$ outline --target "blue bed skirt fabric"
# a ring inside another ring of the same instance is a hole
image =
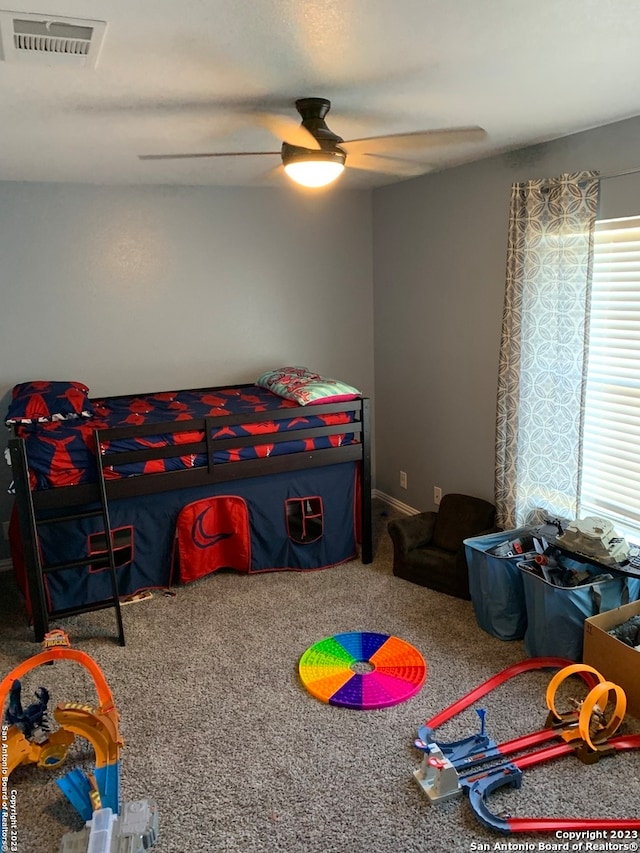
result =
[[[172,577],[172,558],[177,515],[190,502],[214,495],[237,495],[246,502],[249,519],[251,572],[283,570],[310,570],[324,568],[353,559],[357,553],[355,512],[357,463],[344,463],[335,465],[180,490],[114,501],[109,504],[111,524],[116,536],[131,537],[132,547],[117,570],[120,595],[127,596],[146,589],[166,588],[178,579]],[[46,575],[46,590],[49,608],[57,610],[98,602],[111,597],[109,571],[82,567]],[[86,555],[88,542],[102,531],[102,520],[94,517],[40,527],[43,564],[80,559]],[[301,543],[290,537],[287,520],[287,506],[291,499],[316,498],[315,505],[322,506],[322,535],[313,541]]]

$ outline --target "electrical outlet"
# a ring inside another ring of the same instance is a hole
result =
[[[407,473],[403,471],[400,471],[400,487],[404,489],[407,489]]]
[[[8,521],[4,521],[3,523],[2,521],[2,531],[3,539],[8,542],[9,536],[9,523]]]
[[[441,501],[442,495],[442,491],[440,487],[434,485],[433,492],[433,500],[435,505],[439,505]]]

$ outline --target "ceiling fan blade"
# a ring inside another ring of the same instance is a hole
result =
[[[480,141],[488,136],[486,131],[479,127],[463,127],[457,128],[420,131],[408,133],[387,135],[347,141],[340,143],[340,147],[344,149],[349,155],[353,153],[363,153],[380,154],[388,152],[393,153],[404,150],[413,150]]]
[[[430,171],[432,167],[427,164],[387,157],[357,153],[353,154],[349,153],[347,157],[346,167],[402,177],[415,177],[426,173]]]
[[[253,120],[267,129],[277,138],[292,145],[308,149],[316,150],[321,147],[318,141],[309,130],[300,124],[299,120],[274,113],[258,113],[253,116]]]
[[[275,137],[292,145],[313,150],[319,149],[320,145],[317,139],[304,127],[297,120],[274,113],[258,113],[251,116],[252,121],[268,129]],[[159,154],[139,155],[139,159],[146,160],[176,159],[226,157],[231,156],[246,156],[279,155],[281,151],[271,152],[262,151],[254,152],[236,151],[238,152],[209,152],[197,153]]]
[[[154,154],[138,155],[139,160],[157,160],[180,159],[215,158],[220,157],[255,156],[280,156],[280,151],[272,152],[261,151],[255,152],[216,152],[194,153],[160,154]]]

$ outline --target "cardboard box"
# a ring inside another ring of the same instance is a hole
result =
[[[585,619],[583,661],[596,669],[608,680],[622,687],[627,695],[627,712],[640,720],[640,651],[628,646],[607,632],[640,613],[640,601],[636,601]]]

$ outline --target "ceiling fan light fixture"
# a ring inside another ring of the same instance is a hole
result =
[[[204,158],[276,156],[280,153],[285,173],[299,185],[310,188],[321,188],[334,183],[344,170],[348,154],[352,168],[403,178],[414,177],[430,171],[431,166],[413,159],[410,152],[420,153],[422,149],[458,143],[470,143],[484,139],[488,135],[481,127],[460,127],[382,135],[346,141],[328,128],[325,119],[331,107],[331,102],[324,98],[309,97],[296,99],[295,105],[301,119],[300,125],[278,113],[259,112],[258,123],[283,140],[280,152],[266,150],[138,155],[143,160]]]
[[[329,150],[325,149],[315,150],[299,148],[285,144],[282,153],[282,158],[285,171],[290,178],[299,184],[306,187],[315,188],[326,186],[334,181],[341,175],[345,167],[346,153],[338,149]]]

